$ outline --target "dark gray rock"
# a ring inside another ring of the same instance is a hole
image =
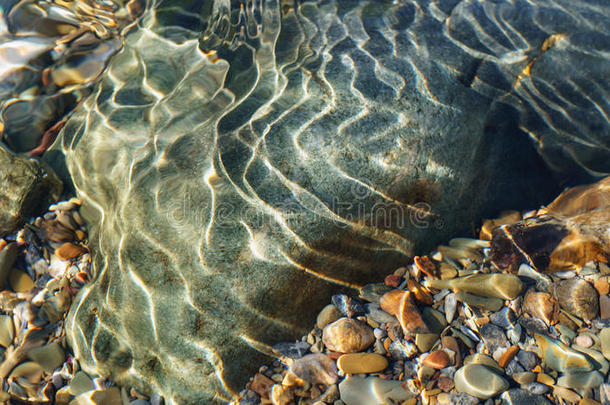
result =
[[[62,184],[53,172],[47,165],[36,160],[16,155],[0,144],[0,236],[15,232],[29,217],[43,212],[50,203],[57,201],[62,189]]]
[[[526,371],[531,371],[539,362],[538,358],[537,358],[536,354],[530,351],[521,350],[517,353],[516,357],[520,364],[524,367]]]
[[[490,320],[492,323],[505,329],[508,329],[516,324],[516,316],[514,312],[511,308],[505,306],[501,310],[490,315]]]
[[[494,353],[498,348],[503,347],[507,347],[509,344],[508,340],[502,328],[490,323],[483,325],[480,329],[480,333],[482,338],[490,353]]]
[[[610,163],[605,149],[589,147],[607,133],[601,89],[609,71],[604,45],[609,18],[608,7],[598,0],[594,19],[588,1],[484,1],[343,2],[301,3],[281,9],[278,2],[264,2],[264,8],[240,18],[226,7],[232,2],[158,1],[125,40],[124,50],[113,58],[101,81],[69,120],[48,159],[65,157],[65,164],[85,202],[81,212],[89,223],[95,270],[92,281],[78,297],[68,318],[66,333],[83,367],[145,390],[158,389],[170,403],[211,403],[230,399],[264,358],[262,352],[270,343],[295,339],[309,329],[316,314],[332,295],[373,282],[450,235],[468,231],[472,222],[506,208],[520,209],[544,204],[563,187],[543,160],[551,162],[556,169],[604,172]],[[505,23],[518,35],[505,36]],[[577,96],[573,83],[588,96]]]

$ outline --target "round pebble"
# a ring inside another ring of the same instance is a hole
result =
[[[583,334],[579,335],[575,338],[574,343],[579,346],[584,348],[588,348],[592,346],[593,345],[593,341],[591,337],[587,335],[581,335]]]
[[[365,324],[356,320],[349,318],[342,318],[326,326],[323,330],[322,340],[326,347],[332,351],[343,353],[354,353],[362,351],[371,345],[375,340],[372,329]]]
[[[442,369],[446,367],[451,363],[450,359],[448,355],[445,351],[441,350],[437,350],[432,352],[427,356],[423,359],[423,364],[434,369]]]

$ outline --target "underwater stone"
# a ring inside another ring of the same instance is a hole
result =
[[[504,391],[509,387],[509,383],[502,377],[490,368],[483,365],[475,364],[468,364],[458,370],[454,376],[455,388],[460,392],[464,392],[481,399],[488,399]]]
[[[572,373],[587,372],[594,369],[595,365],[589,357],[567,346],[559,341],[540,334],[535,334],[535,338],[541,352],[544,363],[550,368],[557,371]]]
[[[309,1],[281,9],[281,2],[263,2],[263,10],[239,17],[229,1],[152,1],[88,97],[76,109],[45,158],[73,182],[84,202],[81,213],[88,223],[94,268],[93,281],[82,289],[67,319],[67,336],[83,368],[147,392],[157,392],[175,403],[212,403],[233,398],[265,356],[268,344],[294,339],[306,332],[331,295],[356,289],[410,261],[415,252],[430,249],[441,240],[469,229],[471,223],[487,212],[543,204],[562,187],[543,160],[559,170],[604,172],[605,152],[588,147],[608,126],[598,108],[599,85],[607,76],[607,62],[601,50],[590,51],[609,24],[605,8],[591,21],[589,8],[571,0],[565,6],[554,3],[462,1],[449,8],[442,2],[327,1],[317,7]],[[568,84],[577,82],[595,103],[567,102],[564,112],[539,101],[537,92],[574,101]],[[514,16],[519,40],[507,42],[501,33],[504,23],[485,16]],[[540,11],[547,17],[540,29]],[[564,120],[575,120],[569,131]]]
[[[426,280],[427,286],[439,289],[447,288],[466,292],[485,297],[493,297],[505,300],[511,300],[517,297],[522,292],[524,285],[518,277],[510,274],[495,273],[493,274],[478,274],[457,278],[446,280]]]

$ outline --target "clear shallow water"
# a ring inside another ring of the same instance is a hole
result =
[[[152,2],[93,90],[66,125],[59,141],[47,155],[50,162],[62,156],[79,195],[86,201],[96,254],[96,280],[86,289],[71,312],[69,337],[86,369],[111,374],[120,381],[152,388],[179,404],[230,397],[242,384],[269,344],[301,333],[332,291],[377,279],[439,239],[467,230],[480,216],[506,208],[529,207],[550,200],[568,177],[607,173],[609,40],[605,33],[610,12],[603,2],[399,2],[248,2]]]

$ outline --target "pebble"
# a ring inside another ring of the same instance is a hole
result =
[[[102,390],[97,390],[79,395],[75,399],[70,402],[70,405],[121,405],[122,402],[119,389],[116,387],[106,389]]]
[[[516,317],[515,313],[511,308],[507,307],[503,307],[502,309],[490,315],[490,322],[505,329],[508,329],[516,325]]]
[[[457,306],[457,299],[455,294],[451,293],[446,296],[444,302],[444,306],[445,318],[448,323],[451,323],[454,318],[456,312]]]
[[[610,296],[608,295],[602,295],[599,297],[600,317],[602,319],[610,319]]]
[[[599,335],[601,346],[603,356],[608,360],[610,360],[610,328],[603,328],[599,333]]]
[[[593,363],[583,354],[568,347],[559,341],[540,334],[535,334],[535,338],[537,343],[540,348],[543,360],[547,366],[554,370],[562,372],[584,372],[591,371],[594,367]]]
[[[401,381],[391,380],[383,380],[377,377],[370,377],[364,378],[356,376],[348,376],[344,381],[339,384],[340,399],[347,405],[384,405],[388,403],[401,403],[413,397],[414,395],[402,387]]]
[[[455,387],[458,391],[463,392],[481,399],[488,399],[506,390],[509,386],[508,382],[489,367],[478,364],[467,364],[456,372],[454,379]]]
[[[504,301],[502,299],[490,297],[484,297],[472,294],[463,291],[459,291],[455,293],[455,295],[457,300],[466,304],[489,311],[497,311],[501,309],[504,305]]]
[[[503,393],[500,397],[501,405],[549,405],[552,403],[542,396],[533,394],[523,389],[519,388],[513,388]]]
[[[484,325],[480,329],[480,333],[482,337],[484,342],[488,349],[490,353],[493,353],[499,348],[510,346],[506,336],[501,328],[493,324],[489,323]]]
[[[575,392],[569,389],[558,386],[553,387],[553,396],[560,398],[570,403],[577,403],[581,398],[581,396]]]
[[[317,353],[319,354],[310,354],[294,361],[288,370],[282,384],[287,386],[300,385],[304,382],[308,382],[311,384],[317,384],[330,385],[336,383],[338,378],[335,363],[328,355]]]
[[[3,289],[9,274],[13,267],[17,259],[19,250],[17,244],[13,243],[10,243],[0,250],[0,289]]]
[[[475,405],[479,404],[479,400],[475,397],[464,392],[452,392],[450,395],[450,403],[453,405]]]
[[[349,318],[342,318],[328,325],[323,330],[322,341],[328,349],[342,353],[355,353],[363,350],[372,345],[375,340],[372,330],[369,326],[359,321]]]
[[[60,246],[59,248],[55,250],[55,254],[56,254],[58,258],[65,261],[70,260],[77,258],[83,254],[86,253],[86,249],[82,246],[67,242]]]
[[[550,294],[542,292],[536,292],[530,289],[526,294],[524,298],[522,307],[523,311],[535,318],[537,318],[543,321],[548,325],[551,325],[556,319],[559,310],[558,305],[554,298]]]
[[[577,336],[574,340],[574,344],[575,344],[583,348],[588,348],[592,346],[593,344],[593,340],[590,336],[581,334]]]
[[[483,365],[496,371],[500,373],[504,372],[503,368],[499,366],[495,360],[491,357],[485,354],[480,353],[476,353],[466,357],[464,360],[464,364],[474,364]]]
[[[538,395],[542,395],[546,394],[549,390],[549,386],[546,385],[541,383],[535,382],[531,382],[523,387],[524,389],[533,394]]]
[[[418,308],[413,301],[412,296],[410,292],[407,292],[401,296],[397,317],[405,334],[409,333],[428,333],[430,330]]]
[[[433,369],[442,369],[450,365],[451,361],[448,355],[445,351],[441,350],[436,350],[429,353],[423,360],[422,364]]]
[[[594,287],[587,281],[580,279],[560,280],[555,286],[555,294],[560,306],[570,313],[588,321],[596,317],[599,312],[599,307],[598,294]]]
[[[524,286],[520,279],[515,275],[502,273],[495,273],[491,274],[478,274],[446,280],[427,280],[426,285],[433,288],[440,289],[447,288],[466,292],[485,297],[490,297],[511,300],[516,298],[523,290]]]
[[[536,374],[532,372],[526,371],[525,372],[515,373],[511,375],[514,381],[521,385],[526,385],[535,381],[536,379]]]
[[[498,363],[500,367],[506,367],[508,364],[516,355],[519,350],[519,346],[511,346],[504,352],[498,360]]]
[[[71,395],[78,396],[81,394],[94,389],[93,383],[90,377],[82,371],[78,371],[74,376],[70,383],[69,387],[69,391]]]
[[[360,314],[363,314],[365,310],[363,303],[356,299],[352,298],[347,295],[343,294],[337,294],[333,295],[331,300],[333,304],[337,307],[342,314],[350,318]]]
[[[338,358],[337,363],[339,370],[346,374],[373,373],[380,372],[387,368],[388,362],[384,356],[372,353],[354,353],[350,354],[344,354]]]
[[[9,274],[9,281],[12,289],[16,292],[26,292],[30,290],[34,287],[34,283],[31,277],[27,274],[21,271],[13,268]]]
[[[271,401],[273,405],[289,405],[293,401],[294,397],[293,391],[285,387],[280,384],[274,384],[271,389]]]
[[[338,308],[334,304],[329,304],[323,308],[320,312],[317,317],[316,324],[317,328],[322,329],[329,324],[337,320],[342,317],[342,315]]]
[[[65,353],[62,347],[56,342],[54,342],[47,345],[30,350],[27,355],[30,359],[36,362],[49,374],[62,365],[65,359]]]
[[[433,333],[428,333],[426,334],[416,334],[415,339],[415,344],[417,348],[421,352],[427,352],[431,349],[438,339],[440,335]]]
[[[527,370],[532,370],[538,363],[538,359],[535,353],[525,350],[521,350],[516,355],[517,359],[522,366]]]
[[[382,283],[370,283],[362,287],[359,292],[359,298],[376,304],[379,303],[380,298],[386,293],[394,289]]]
[[[604,378],[602,374],[597,371],[592,371],[587,373],[579,373],[565,374],[558,378],[557,382],[557,386],[574,389],[582,389],[597,388],[604,382]]]
[[[396,318],[384,311],[380,309],[378,305],[370,303],[366,304],[365,303],[365,307],[367,319],[371,319],[379,323],[391,323],[396,321]]]
[[[13,320],[11,316],[7,315],[0,315],[0,345],[7,348],[12,345],[15,335],[15,329]]]

